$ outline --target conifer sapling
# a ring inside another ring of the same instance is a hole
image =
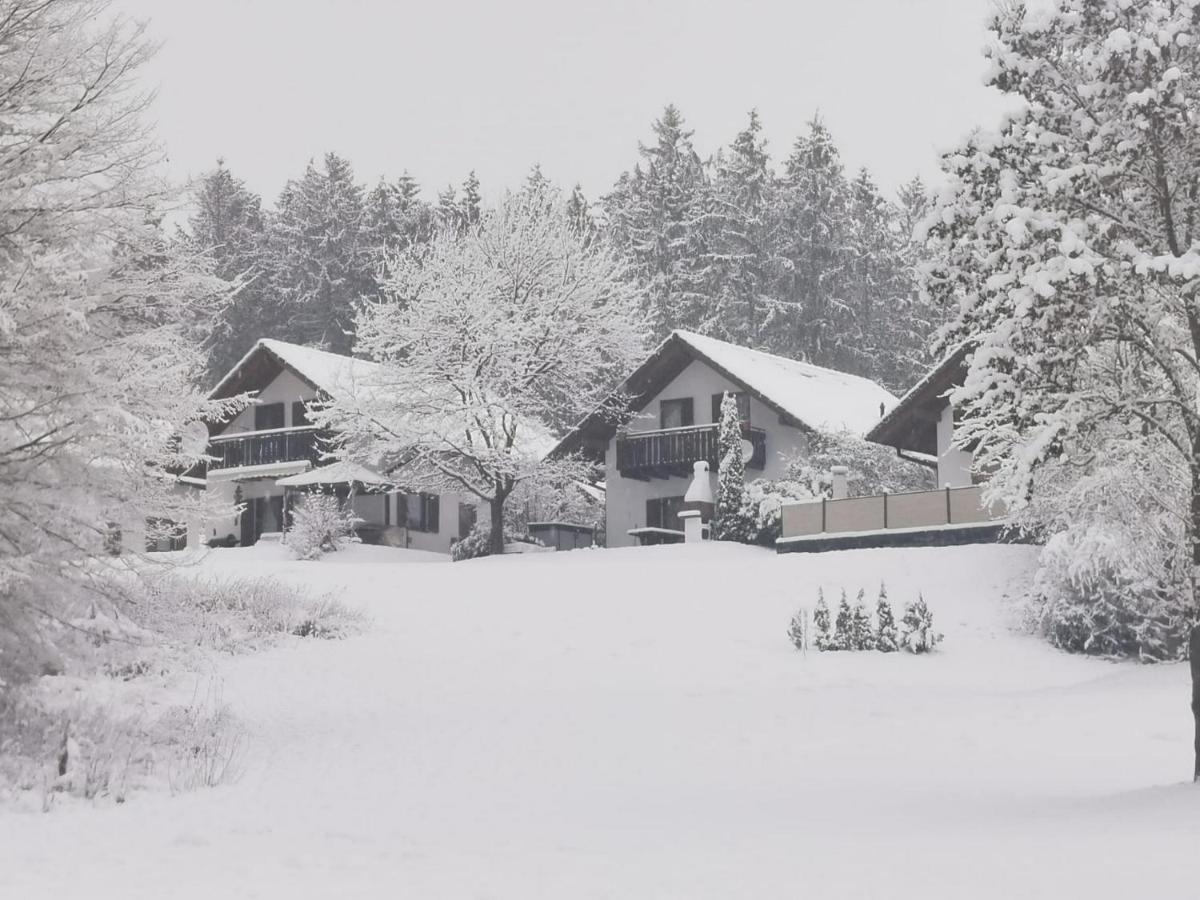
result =
[[[865,591],[860,588],[852,614],[850,643],[853,650],[872,650],[875,646],[875,636],[872,626],[870,615],[865,603]]]
[[[830,618],[830,611],[823,594],[823,590],[819,589],[817,602],[814,608],[812,621],[813,629],[813,641],[817,649],[823,651],[834,649]]]
[[[943,634],[933,631],[932,614],[920,593],[917,601],[906,605],[901,624],[901,645],[910,652],[917,654],[929,652],[942,640]]]
[[[802,609],[796,612],[793,616],[790,623],[787,634],[790,641],[797,650],[803,650],[807,648],[806,633],[806,611]]]
[[[875,649],[884,652],[893,652],[899,649],[899,642],[893,610],[888,600],[885,584],[881,583],[876,605],[876,616]]]
[[[853,630],[853,614],[845,590],[842,590],[836,618],[832,649],[841,650],[847,650],[854,649],[852,642]]]

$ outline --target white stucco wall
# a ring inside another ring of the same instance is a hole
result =
[[[308,401],[316,398],[316,391],[289,370],[284,370],[255,396],[256,404],[263,405],[278,402],[284,402],[285,427],[293,427],[292,403],[296,401]],[[254,430],[255,414],[254,403],[241,411],[220,433],[230,434]]]
[[[948,402],[943,409],[937,425],[938,475],[938,487],[966,487],[973,483],[972,468],[974,455],[970,452],[953,447],[954,422],[953,417],[953,407]]]
[[[616,436],[606,448],[606,521],[607,543],[609,547],[633,546],[638,542],[626,532],[645,525],[646,500],[684,495],[691,479],[684,477],[644,481],[621,477],[616,467]],[[643,411],[629,423],[627,430],[633,433],[659,430],[659,401],[692,397],[695,425],[715,424],[712,413],[712,394],[739,391],[739,387],[702,362],[694,361],[647,404]],[[750,425],[766,432],[766,463],[763,470],[747,469],[747,480],[759,478],[778,479],[784,475],[787,460],[807,450],[807,442],[801,429],[781,424],[777,413],[752,397],[750,401]],[[712,488],[716,493],[716,472],[709,474]]]

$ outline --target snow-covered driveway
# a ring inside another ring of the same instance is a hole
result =
[[[1146,668],[1070,658],[1005,630],[1001,597],[1010,578],[1028,566],[1029,549],[1010,547],[886,550],[780,557],[748,548],[720,546],[528,555],[461,564],[390,562],[396,555],[366,547],[318,564],[274,561],[268,549],[214,553],[205,565],[240,574],[267,571],[333,589],[368,607],[376,620],[368,635],[342,642],[301,641],[223,666],[224,696],[250,729],[244,775],[235,785],[178,797],[136,795],[125,806],[0,816],[0,898],[343,898],[1054,897],[1189,896],[1200,823],[1200,791],[1180,782],[1191,767],[1187,674],[1179,665]],[[813,604],[817,588],[875,591],[882,576],[897,607],[921,588],[948,638],[935,656],[796,653],[783,635],[794,607]]]

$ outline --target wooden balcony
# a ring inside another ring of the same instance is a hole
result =
[[[213,436],[208,445],[209,471],[303,461],[318,464],[325,449],[325,434],[314,427],[304,427]]]
[[[694,462],[703,460],[709,463],[711,471],[716,472],[719,464],[717,425],[703,425],[628,434],[617,439],[616,454],[618,471],[622,477],[644,480],[655,478],[688,477],[692,475]],[[766,434],[764,430],[746,427],[743,431],[743,438],[751,443],[753,450],[745,465],[749,469],[763,470],[766,460]]]

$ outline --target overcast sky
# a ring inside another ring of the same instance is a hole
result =
[[[979,124],[993,126],[1007,104],[982,84],[985,23],[992,0],[591,0],[477,0],[116,0],[116,7],[151,22],[151,34],[164,45],[146,76],[160,91],[155,112],[175,177],[185,178],[211,168],[218,156],[270,202],[309,159],[331,149],[349,158],[364,182],[410,170],[428,195],[476,170],[488,196],[518,183],[534,162],[564,186],[579,181],[594,199],[637,159],[637,145],[664,104],[674,101],[695,131],[696,148],[706,156],[735,136],[753,106],[761,114],[773,159],[779,161],[816,110],[833,130],[849,169],[865,164],[888,191],[915,174],[936,178],[938,154]]]

